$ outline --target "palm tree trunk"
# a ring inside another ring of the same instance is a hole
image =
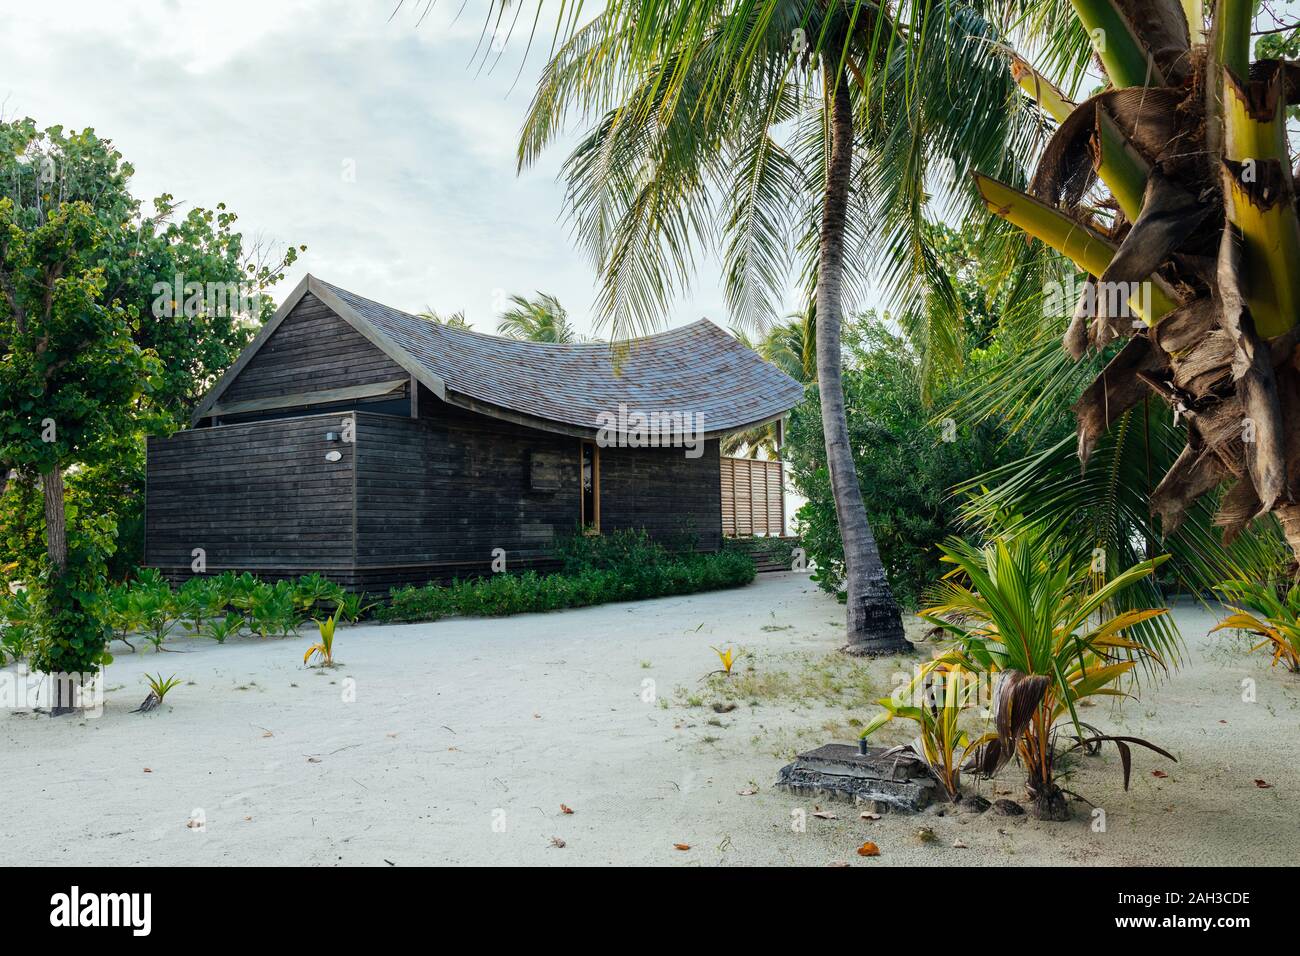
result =
[[[853,117],[847,81],[829,61],[822,66],[827,95],[830,99],[831,147],[826,179],[816,291],[818,385],[829,475],[844,549],[846,571],[848,645],[844,650],[859,654],[889,654],[911,649],[903,634],[900,614],[887,581],[876,542],[868,521],[852,455],[842,383],[841,336],[845,230],[853,148]]]
[[[1275,512],[1281,525],[1285,539],[1291,549],[1293,558],[1297,563],[1297,574],[1300,575],[1300,505],[1284,505],[1277,508]]]

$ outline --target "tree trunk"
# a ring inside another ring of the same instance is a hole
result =
[[[842,384],[841,335],[845,229],[852,166],[853,118],[847,80],[828,62],[823,64],[823,76],[830,104],[831,146],[826,179],[816,291],[818,385],[828,467],[844,551],[846,568],[848,652],[865,655],[888,654],[910,650],[911,646],[904,638],[900,615],[885,575],[879,552],[866,513],[852,455]]]
[[[47,553],[55,573],[62,576],[67,570],[67,544],[63,473],[57,465],[50,471],[41,475],[46,527]],[[54,673],[50,675],[52,681],[51,716],[62,716],[74,713],[77,709],[75,685],[78,681],[76,674]]]
[[[1292,552],[1293,560],[1297,563],[1293,573],[1300,578],[1300,505],[1281,505],[1275,509],[1275,513],[1281,525],[1285,539]]]
[[[44,510],[46,526],[47,553],[57,574],[61,575],[67,571],[67,546],[63,476],[60,468],[56,465],[52,470],[41,475],[41,482],[44,499]]]

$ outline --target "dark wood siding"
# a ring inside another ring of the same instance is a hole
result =
[[[439,576],[489,570],[492,548],[505,548],[508,570],[546,562],[555,536],[575,532],[578,520],[577,440],[527,428],[469,412],[440,402],[422,391],[420,420],[358,414],[358,568],[372,568],[411,565],[438,565]],[[559,487],[541,492],[530,487],[531,456],[544,451],[560,459]]]
[[[225,404],[248,400],[391,381],[409,375],[403,368],[311,294],[306,294],[221,396],[220,403]]]
[[[194,548],[204,548],[209,572],[231,569],[269,572],[278,569],[350,569],[353,565],[354,445],[324,441],[326,431],[339,431],[340,417],[333,414],[184,431],[165,439],[149,438],[147,449],[148,461],[146,563],[164,569],[189,569]],[[324,460],[329,450],[338,450],[343,457],[337,463]]]
[[[693,536],[697,550],[716,551],[721,547],[721,495],[719,442],[710,439],[699,458],[688,458],[681,448],[602,448],[600,452],[600,502],[601,528],[603,532],[624,528],[644,528],[652,537],[672,543],[683,535]]]

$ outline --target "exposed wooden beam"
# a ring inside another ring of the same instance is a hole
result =
[[[261,398],[214,405],[202,414],[204,418],[307,406],[383,396],[389,394],[410,383],[411,379],[403,378],[378,383]]]

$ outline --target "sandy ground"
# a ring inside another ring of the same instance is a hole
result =
[[[0,713],[0,831],[9,861],[36,864],[450,864],[881,865],[1132,864],[1295,864],[1300,853],[1293,803],[1300,780],[1300,681],[1230,636],[1206,637],[1214,618],[1196,607],[1179,608],[1189,658],[1178,674],[1118,709],[1098,705],[1085,718],[1107,729],[1150,738],[1177,754],[1177,765],[1138,750],[1130,793],[1122,790],[1116,753],[1081,760],[1068,785],[1106,811],[1104,833],[1081,802],[1069,823],[947,812],[863,820],[850,804],[825,804],[838,818],[816,818],[816,805],[771,787],[778,769],[794,752],[833,739],[850,741],[907,660],[857,662],[836,653],[842,610],[802,575],[773,575],[735,591],[506,619],[340,629],[334,671],[301,665],[308,638],[214,644],[184,637],[171,643],[174,653],[121,653],[109,669],[102,717],[54,719],[13,708]],[[144,672],[176,673],[185,680],[154,714],[130,714],[145,695]],[[745,655],[730,681],[705,676],[718,665],[710,645],[738,647]],[[987,796],[1020,795],[1015,767],[979,789]],[[854,855],[863,840],[876,841],[883,855],[869,860]],[[740,706],[719,716],[710,705],[730,699]],[[1245,679],[1255,681],[1255,703],[1242,700]]]

